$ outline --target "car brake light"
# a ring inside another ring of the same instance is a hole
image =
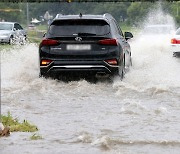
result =
[[[49,65],[52,61],[53,60],[43,59],[45,60],[41,60],[41,66],[45,66]]]
[[[43,41],[42,39],[41,45],[44,46],[57,45],[59,44],[59,41],[58,40],[48,39],[44,39]]]
[[[174,38],[172,39],[171,40],[171,44],[180,44],[180,40],[178,40]]]
[[[109,59],[104,61],[111,65],[117,65],[118,64],[117,59]]]
[[[103,40],[99,40],[99,42],[98,43],[102,45],[112,45],[117,46],[118,44],[117,45],[117,40],[115,39],[105,39]]]

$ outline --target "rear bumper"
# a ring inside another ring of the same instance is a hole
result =
[[[171,45],[171,49],[170,47],[171,52],[174,52],[172,53],[176,52],[180,52],[180,44],[174,44],[176,45]]]
[[[53,61],[47,66],[40,66],[40,70],[42,74],[58,74],[71,72],[84,73],[97,74],[97,73],[114,74],[118,72],[119,66],[116,66],[110,65],[104,61]]]
[[[171,45],[170,49],[173,54],[174,57],[180,57],[180,44],[174,44],[172,45]]]

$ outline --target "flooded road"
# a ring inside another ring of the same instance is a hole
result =
[[[1,106],[2,114],[6,115],[9,110],[14,117],[21,121],[25,119],[34,124],[39,128],[38,134],[44,138],[40,140],[31,140],[30,137],[35,133],[21,133],[23,132],[12,133],[9,137],[0,139],[0,154],[22,153],[65,154],[145,154],[179,154],[180,146],[180,59],[172,57],[169,47],[170,37],[147,37],[146,39],[140,36],[136,36],[131,42],[133,66],[122,81],[116,78],[111,82],[105,81],[100,81],[95,84],[87,82],[86,80],[74,81],[67,83],[50,79],[39,78],[38,57],[38,45],[33,44],[29,44],[19,47],[14,47],[6,51],[1,51]]]
[[[151,40],[151,44],[148,40],[142,40],[137,38],[131,42],[132,49],[133,67],[126,75],[124,80],[114,79],[112,83],[105,81],[95,83],[97,84],[90,83],[84,80],[78,81],[74,81],[67,83],[49,79],[38,78],[38,45],[30,44],[20,47],[15,47],[7,51],[1,51],[1,106],[2,114],[6,114],[9,110],[12,115],[20,120],[26,119],[37,126],[40,130],[36,133],[41,135],[44,139],[35,141],[29,139],[32,133],[11,133],[11,137],[1,138],[0,150],[2,154],[7,153],[40,153],[91,154],[109,153],[128,154],[142,153],[167,154],[178,154],[180,150],[180,74],[180,59],[173,58],[172,54],[169,50],[168,39],[164,40]]]

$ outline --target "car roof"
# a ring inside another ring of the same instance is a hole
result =
[[[54,20],[58,20],[73,19],[101,19],[102,20],[103,19],[108,20],[109,18],[113,18],[110,14],[106,13],[103,15],[93,15],[87,14],[85,15],[80,13],[79,15],[67,15],[57,14],[55,18],[54,19]]]
[[[1,23],[13,24],[17,23],[15,22],[0,22]]]

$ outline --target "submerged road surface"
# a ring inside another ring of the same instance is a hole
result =
[[[132,52],[133,66],[122,81],[117,78],[111,83],[104,81],[95,83],[90,83],[84,80],[74,81],[67,83],[55,80],[38,78],[38,48],[35,44],[30,44],[20,47],[15,47],[6,51],[1,51],[1,106],[2,114],[6,115],[9,110],[12,115],[20,120],[26,119],[37,126],[40,130],[36,133],[40,135],[44,138],[40,140],[29,140],[34,133],[13,132],[9,137],[4,137],[0,139],[0,154],[23,153],[39,153],[48,154],[52,153],[71,154],[99,154],[103,153],[112,154],[172,154],[179,154],[180,150],[180,59],[173,58],[172,54],[169,50],[169,40],[162,40],[152,39],[151,41],[138,39],[131,42]]]

